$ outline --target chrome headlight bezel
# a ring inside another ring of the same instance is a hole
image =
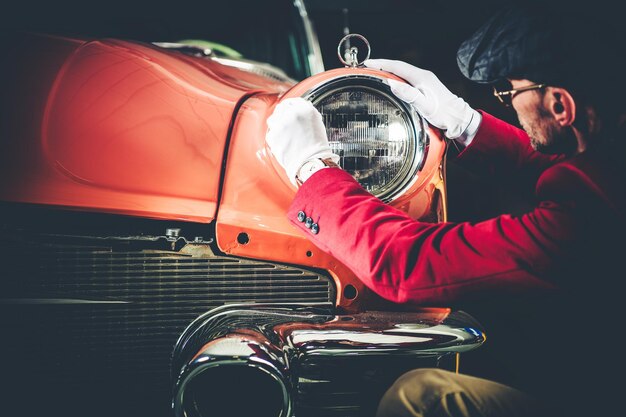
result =
[[[429,140],[426,128],[427,124],[423,118],[413,107],[399,99],[394,95],[383,77],[379,77],[368,75],[354,74],[356,75],[341,76],[327,80],[315,86],[301,96],[310,101],[316,106],[330,95],[345,90],[360,90],[380,95],[401,111],[402,118],[411,137],[405,161],[400,171],[393,180],[383,186],[373,194],[384,202],[390,202],[403,194],[417,178],[417,174],[423,167],[427,156]],[[348,170],[354,177],[354,172]]]

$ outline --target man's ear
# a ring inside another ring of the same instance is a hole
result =
[[[569,126],[574,123],[576,116],[576,104],[571,94],[566,89],[558,87],[550,87],[546,94],[547,100],[547,106],[548,110],[559,124],[562,126]]]

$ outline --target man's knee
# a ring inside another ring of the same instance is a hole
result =
[[[439,369],[423,368],[425,369],[417,369],[403,374],[387,391],[380,402],[377,415],[380,417],[411,416],[425,416],[429,410],[438,402],[441,397],[455,387],[453,379],[456,374]]]
[[[379,405],[377,417],[420,417],[443,416],[481,416],[485,415],[515,417],[520,416],[539,416],[541,409],[537,403],[525,394],[515,389],[492,381],[442,370],[429,368],[410,371],[399,378],[384,395]]]

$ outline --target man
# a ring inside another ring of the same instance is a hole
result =
[[[315,244],[349,266],[366,285],[384,297],[400,303],[433,304],[463,303],[481,312],[497,366],[505,371],[499,382],[435,370],[418,370],[401,377],[381,400],[379,416],[482,415],[486,416],[605,415],[615,412],[620,394],[610,375],[624,370],[620,360],[614,357],[621,349],[616,337],[622,262],[620,258],[625,227],[624,153],[623,122],[623,84],[617,81],[623,68],[623,54],[564,16],[541,15],[512,9],[495,16],[460,47],[457,57],[460,69],[467,78],[484,83],[510,81],[510,90],[495,93],[515,109],[524,132],[474,108],[450,92],[432,73],[401,62],[385,60],[367,60],[365,66],[395,73],[408,83],[389,81],[392,92],[412,106],[450,139],[465,147],[459,156],[459,164],[499,178],[513,178],[535,189],[536,207],[523,215],[506,214],[478,223],[421,223],[386,205],[364,191],[350,175],[332,165],[340,158],[331,153],[320,115],[309,102],[294,98],[280,103],[268,121],[267,144],[292,180],[301,184],[288,214],[293,224],[306,231],[296,216],[301,211],[318,220],[318,234],[306,233]]]

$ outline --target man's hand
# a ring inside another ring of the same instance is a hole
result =
[[[310,101],[300,98],[290,98],[279,103],[267,121],[268,129],[266,136],[266,141],[275,158],[285,170],[291,182],[296,186],[296,175],[304,163],[312,159],[318,158],[322,159],[331,158],[336,164],[339,160],[339,156],[333,153],[330,148],[321,115]]]
[[[365,60],[364,65],[369,68],[378,69],[392,73],[406,80],[410,85],[390,79],[388,81],[392,91],[398,98],[410,104],[431,124],[445,131],[446,137],[464,142],[466,138],[460,136],[469,134],[473,137],[479,126],[481,119],[480,114],[469,106],[464,100],[451,93],[432,72],[421,69],[401,61],[380,59]],[[471,132],[466,132],[470,126]]]

